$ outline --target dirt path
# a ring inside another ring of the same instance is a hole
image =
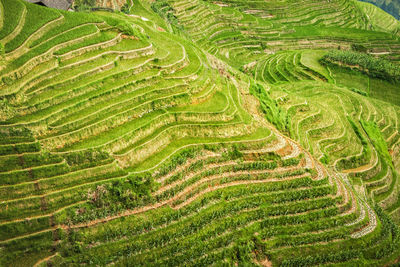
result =
[[[33,265],[33,267],[37,267],[41,265],[42,263],[47,262],[54,257],[59,255],[59,253],[56,253],[40,260]]]

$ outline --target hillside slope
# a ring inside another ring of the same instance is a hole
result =
[[[371,3],[379,7],[383,10],[387,12],[393,16],[397,19],[400,20],[400,2],[399,2],[395,0],[360,0],[362,1]]]
[[[371,23],[371,29],[374,29],[380,31],[385,31],[400,32],[400,21],[396,19],[392,16],[384,11],[382,9],[378,8],[372,4],[364,2],[358,2],[359,5],[363,11],[364,11],[368,18]]]
[[[196,0],[146,1],[132,0],[129,15],[118,12],[70,13],[33,5],[20,0],[1,0],[0,135],[0,266],[103,266],[107,265],[128,266],[282,265],[287,266],[332,265],[383,265],[397,262],[400,249],[400,200],[399,196],[400,138],[399,128],[400,106],[399,80],[400,43],[395,24],[385,16],[369,8],[361,8],[357,2],[340,0],[321,1],[303,0],[299,9],[299,1],[210,1]]]

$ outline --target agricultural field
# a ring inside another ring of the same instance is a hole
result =
[[[399,2],[395,0],[360,0],[362,1],[373,4],[378,7],[387,12],[397,19],[400,19],[400,2]]]
[[[397,266],[400,258],[400,22],[371,4],[352,0],[273,0],[269,1],[217,0],[98,0],[95,4],[108,9],[74,12],[51,9],[21,0],[0,0],[0,266],[306,266]]]

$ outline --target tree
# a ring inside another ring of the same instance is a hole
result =
[[[75,5],[84,5],[91,6],[95,6],[96,2],[96,0],[75,0]]]
[[[96,0],[75,0],[74,5],[74,9],[78,11],[84,11],[89,10],[96,5]]]

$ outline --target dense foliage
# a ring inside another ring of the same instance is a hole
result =
[[[133,208],[140,205],[150,197],[150,193],[152,188],[151,179],[150,177],[129,176],[125,179],[121,179],[116,181],[109,184],[101,185],[98,186],[94,189],[88,191],[87,196],[89,201],[97,208],[112,208],[109,206],[117,206],[122,205],[117,210],[121,210],[129,208]]]
[[[167,1],[163,0],[159,1],[154,1],[151,5],[152,10],[165,19],[175,28],[181,30],[183,30],[183,26],[179,23],[178,19],[174,14],[174,10],[171,5]]]
[[[134,36],[140,39],[144,39],[145,38],[143,34],[132,24],[124,20],[112,17],[104,16],[101,17],[110,25],[114,27],[124,34]]]
[[[75,0],[74,3],[74,9],[77,11],[85,11],[89,10],[94,7],[96,6],[96,0]]]
[[[372,142],[374,146],[378,152],[386,161],[391,167],[392,165],[393,167],[391,155],[390,157],[388,146],[378,127],[376,124],[377,123],[361,120],[361,124],[364,130],[365,131]]]
[[[350,68],[352,69],[356,69],[370,76],[375,78],[379,78],[385,80],[395,83],[400,83],[400,66],[383,59],[377,58],[367,54],[357,52],[340,50],[330,50],[320,61],[325,64],[332,64]]]
[[[262,111],[266,114],[267,119],[279,129],[279,130],[287,132],[290,131],[289,127],[290,123],[290,119],[288,115],[284,110],[279,107],[278,103],[269,96],[269,94],[261,84],[257,83],[252,83],[250,89],[250,93],[259,99]]]

